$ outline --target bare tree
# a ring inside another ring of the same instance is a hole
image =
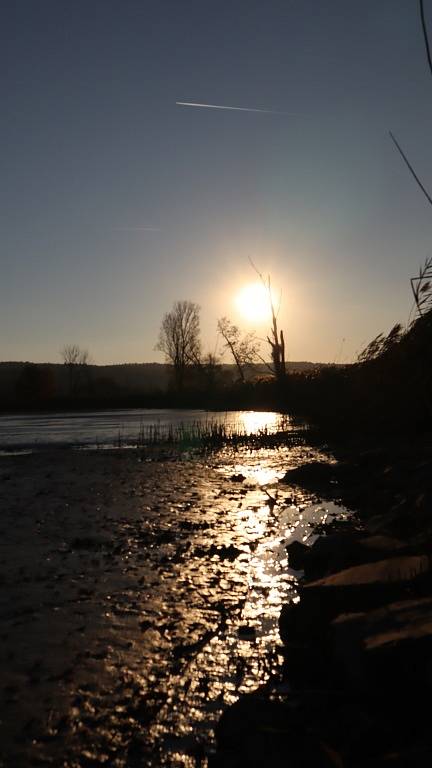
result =
[[[245,380],[245,368],[258,360],[259,341],[253,331],[242,336],[240,329],[230,321],[226,316],[218,320],[217,329],[224,341],[224,347],[229,350],[233,358],[239,374],[240,379],[244,384]]]
[[[84,375],[87,371],[87,367],[90,362],[90,355],[87,349],[82,349],[76,344],[68,344],[63,347],[60,352],[62,358],[65,365],[68,369],[69,375],[69,385],[71,394],[75,394],[80,386]]]
[[[62,348],[60,353],[63,359],[64,365],[84,365],[88,364],[90,360],[90,356],[88,350],[82,349],[76,344],[68,344]]]
[[[215,353],[210,352],[204,355],[200,363],[200,370],[204,379],[207,389],[211,391],[215,388],[218,379],[221,373],[221,364],[220,357]]]
[[[271,317],[271,325],[270,334],[266,337],[271,350],[272,370],[276,379],[279,383],[283,382],[286,376],[285,347],[285,343],[283,331],[278,329],[278,310],[275,309],[271,287],[271,279],[269,274],[266,279],[250,258],[249,259],[251,265],[258,276],[267,293],[268,300]]]
[[[159,338],[155,349],[164,353],[166,360],[173,365],[176,385],[179,390],[183,389],[186,367],[199,364],[201,352],[200,335],[200,321],[199,316],[200,308],[198,304],[185,300],[175,302],[171,311],[164,315],[159,332]]]

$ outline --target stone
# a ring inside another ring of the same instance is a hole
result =
[[[319,740],[303,723],[297,715],[294,707],[287,704],[274,701],[255,693],[242,697],[223,713],[216,727],[216,736],[218,748],[216,756],[209,761],[209,768],[284,768],[288,767],[293,768],[329,768],[338,764],[332,758],[333,751]]]
[[[428,555],[413,555],[393,558],[351,567],[299,587],[300,603],[284,605],[280,615],[279,628],[282,641],[295,643],[304,642],[310,644],[316,641],[321,643],[325,641],[329,623],[338,615],[344,613],[372,610],[391,602],[414,596],[421,597],[428,593],[431,587],[430,561]]]
[[[288,567],[296,570],[303,570],[310,554],[311,548],[301,542],[295,540],[286,546],[286,550],[288,558]]]
[[[341,666],[346,677],[357,685],[387,690],[394,689],[400,694],[402,688],[416,691],[430,689],[432,685],[432,597],[420,598],[422,599],[400,601],[386,605],[378,609],[365,612],[342,614],[333,621],[331,627],[331,641],[333,657]]]
[[[353,530],[345,533],[338,533],[318,538],[311,548],[304,566],[305,576],[309,578],[317,578],[331,574],[349,567],[379,561],[399,552],[406,550],[406,546],[399,539],[383,536],[365,536],[362,532]]]

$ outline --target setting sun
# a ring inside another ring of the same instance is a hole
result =
[[[241,289],[235,300],[238,310],[245,319],[251,322],[259,323],[268,320],[270,316],[270,308],[268,291],[261,283],[253,283],[247,285]]]

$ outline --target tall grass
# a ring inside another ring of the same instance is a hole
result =
[[[281,416],[281,420],[277,431],[271,431],[265,427],[253,433],[248,432],[238,424],[231,424],[214,420],[197,421],[175,425],[170,424],[166,425],[154,424],[148,425],[141,423],[137,441],[137,447],[142,448],[153,446],[170,446],[181,449],[209,449],[227,446],[246,446],[258,448],[263,447],[274,447],[298,439],[298,432],[293,429],[289,419]]]

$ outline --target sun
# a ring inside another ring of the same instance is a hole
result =
[[[270,310],[269,295],[267,289],[261,283],[252,283],[243,287],[236,297],[235,303],[241,315],[250,322],[255,323],[259,323],[267,321],[270,316]]]

